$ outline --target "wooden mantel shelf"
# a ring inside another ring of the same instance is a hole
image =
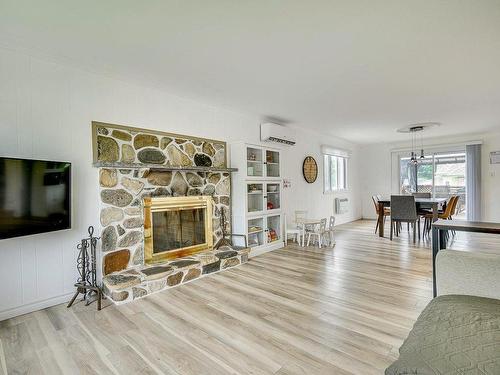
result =
[[[183,167],[171,166],[167,166],[155,164],[138,163],[130,164],[132,163],[110,162],[96,162],[92,165],[98,168],[105,168],[128,169],[146,169],[162,171],[182,171],[205,172],[224,172],[231,173],[239,171],[237,168],[227,168],[211,167],[191,166]]]

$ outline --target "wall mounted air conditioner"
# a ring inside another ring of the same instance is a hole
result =
[[[281,125],[273,123],[262,123],[260,128],[261,134],[261,141],[274,142],[289,145],[295,145],[296,141],[294,132],[291,128]]]

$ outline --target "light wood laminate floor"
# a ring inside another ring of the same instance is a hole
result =
[[[427,239],[413,246],[406,232],[392,242],[374,234],[374,221],[358,221],[337,227],[335,248],[300,247],[292,243],[285,248],[252,259],[249,263],[122,306],[108,306],[100,312],[95,312],[95,305],[86,307],[81,303],[70,309],[61,305],[0,322],[0,373],[63,374],[232,374],[380,374],[397,356],[397,351],[421,311],[431,298],[431,257]],[[452,247],[459,249],[481,249],[492,252],[499,251],[499,240],[493,236],[458,234]]]

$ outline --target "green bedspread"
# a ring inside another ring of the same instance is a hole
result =
[[[396,375],[410,374],[414,375],[457,374],[468,375],[477,374],[500,375],[500,300],[478,297],[458,295],[447,295],[438,297],[432,300],[419,317],[408,337],[401,346],[399,359],[386,369],[385,375]]]

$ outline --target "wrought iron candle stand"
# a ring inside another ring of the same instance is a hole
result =
[[[80,276],[75,284],[76,290],[75,294],[67,306],[68,308],[72,306],[79,294],[83,294],[82,301],[86,301],[86,306],[97,299],[97,310],[101,310],[101,301],[104,297],[101,289],[97,283],[96,253],[97,243],[100,237],[93,237],[94,229],[93,225],[88,227],[89,237],[81,240],[81,243],[77,245],[77,249],[80,249],[77,261],[77,268]],[[96,297],[92,298],[93,294]]]

